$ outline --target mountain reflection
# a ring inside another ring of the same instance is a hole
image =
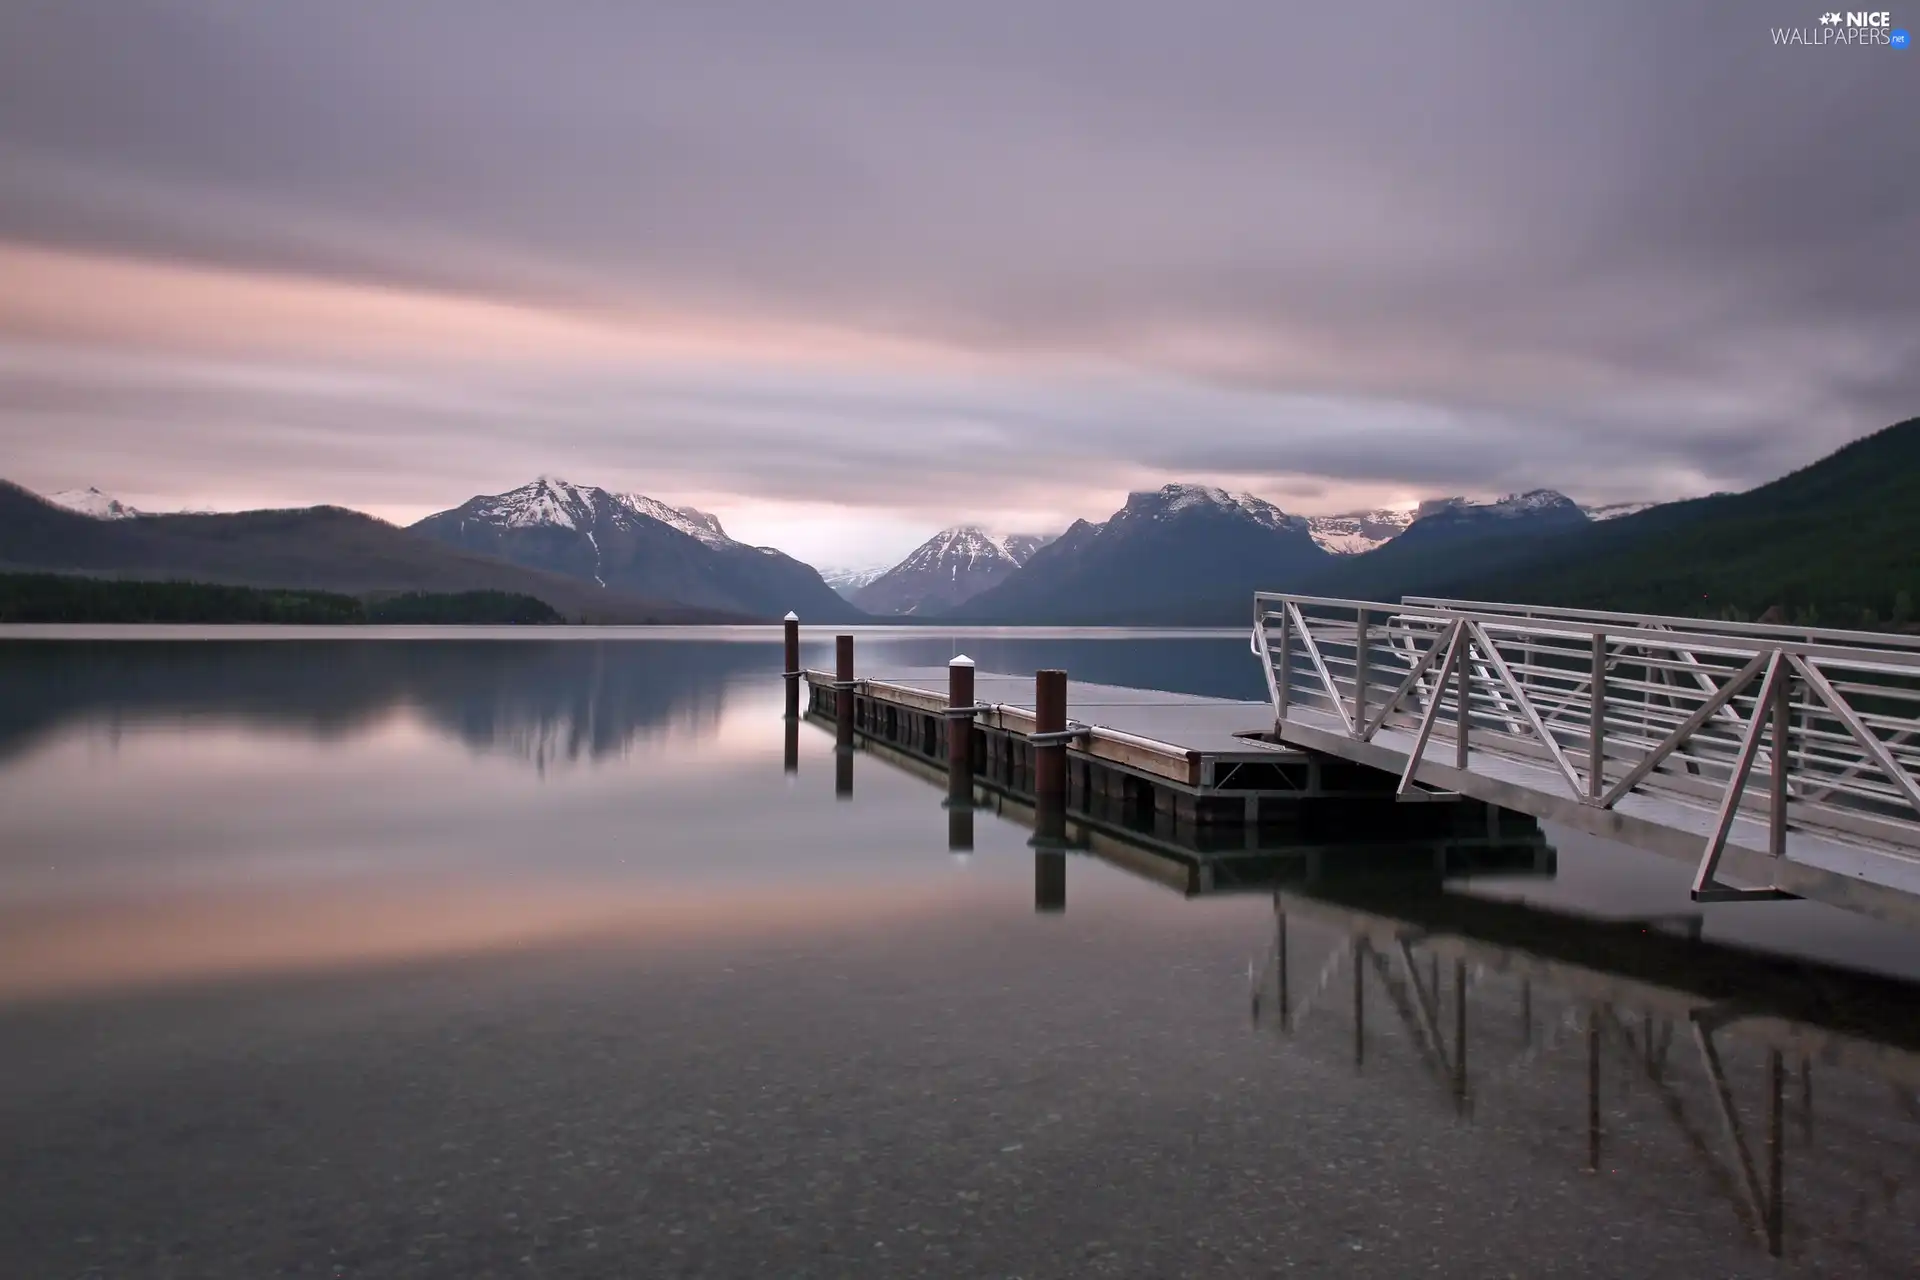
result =
[[[540,768],[622,756],[642,741],[670,735],[708,736],[720,721],[730,680],[769,669],[768,646],[748,643],[704,644],[651,641],[322,641],[212,643],[18,642],[0,645],[0,760],[22,754],[53,735],[80,725],[110,729],[143,722],[214,722],[298,733],[326,741],[364,734],[397,710],[410,710],[422,723],[478,752],[518,757]]]

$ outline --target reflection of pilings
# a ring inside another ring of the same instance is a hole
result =
[[[1784,1187],[1783,1172],[1784,1150],[1784,1058],[1777,1049],[1769,1052],[1769,1123],[1767,1143],[1768,1173],[1768,1196],[1765,1228],[1769,1252],[1776,1257],[1782,1255],[1784,1239]]]
[[[1351,967],[1353,976],[1353,986],[1354,1066],[1357,1071],[1363,1066],[1365,1053],[1364,1016],[1364,984],[1363,957],[1368,946],[1363,938],[1356,937],[1352,943]]]
[[[1453,1085],[1456,1103],[1464,1104],[1468,1094],[1467,1067],[1467,972],[1465,962],[1456,960],[1454,968],[1455,1010],[1455,1044]]]
[[[1601,1020],[1598,1008],[1589,1008],[1587,1021],[1588,1039],[1588,1172],[1598,1172],[1600,1165],[1601,1131],[1600,1065],[1601,1051]]]
[[[1066,906],[1066,859],[1063,851],[1035,850],[1035,910],[1039,913],[1063,913]]]
[[[1275,945],[1276,965],[1275,975],[1278,998],[1278,1014],[1281,1029],[1290,1028],[1292,1014],[1288,962],[1287,916],[1280,907],[1276,895],[1276,941]]]
[[[948,847],[950,852],[970,852],[974,846],[974,811],[970,795],[961,800],[948,803]]]

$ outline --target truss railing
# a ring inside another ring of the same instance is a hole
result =
[[[1437,762],[1471,774],[1501,758],[1534,764],[1542,785],[1580,804],[1608,811],[1632,795],[1653,795],[1707,811],[1713,818],[1693,888],[1697,900],[1790,896],[1776,888],[1732,889],[1716,880],[1716,869],[1739,817],[1763,823],[1771,855],[1790,858],[1793,832],[1817,832],[1845,843],[1920,855],[1920,641],[1912,637],[1718,623],[1693,619],[1436,600],[1392,604],[1262,592],[1256,596],[1255,648],[1263,660],[1277,722],[1294,720],[1365,743],[1390,730],[1406,755],[1399,793],[1415,794],[1422,766]]]

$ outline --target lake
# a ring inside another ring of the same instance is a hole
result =
[[[856,751],[851,797],[837,797],[832,730],[783,722],[778,635],[768,630],[444,633],[233,631],[0,639],[0,1257],[17,1277],[1184,1276],[1897,1275],[1920,1260],[1920,936],[1810,903],[1692,906],[1686,866],[1550,826],[1537,834],[1552,857],[1531,872],[1446,880],[1276,883],[1190,897],[1091,847],[1066,854],[1065,910],[1042,897],[1031,828],[983,809],[968,853],[950,852],[944,789],[875,752]],[[1076,679],[1244,698],[1263,696],[1244,634],[862,629],[860,673],[941,664],[961,648],[991,672],[1062,666]],[[830,635],[809,633],[806,662],[830,666]]]

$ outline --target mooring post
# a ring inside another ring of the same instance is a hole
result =
[[[946,720],[949,788],[947,803],[950,852],[965,852],[973,849],[974,829],[972,740],[975,697],[975,663],[964,654],[955,656],[949,663],[949,700]]]
[[[799,710],[799,693],[801,677],[799,650],[799,620],[796,613],[789,611],[783,619],[784,631],[784,655],[783,676],[785,684],[785,715],[790,719],[797,717]]]
[[[1034,790],[1037,807],[1043,810],[1054,809],[1064,813],[1066,784],[1066,747],[1064,741],[1056,739],[1039,743],[1034,754]],[[1040,735],[1065,733],[1067,725],[1067,672],[1059,669],[1044,669],[1036,672],[1035,693],[1035,734]]]
[[[799,717],[789,713],[784,722],[783,759],[783,770],[786,775],[797,774],[799,733]]]
[[[850,798],[852,794],[853,760],[853,736],[855,701],[854,678],[854,636],[840,634],[836,639],[836,669],[835,690],[836,712],[836,747],[835,792],[837,798]]]
[[[1031,744],[1035,806],[1035,835],[1031,843],[1035,849],[1035,911],[1056,914],[1065,910],[1066,874],[1065,850],[1066,750],[1063,739],[1056,738]],[[1037,670],[1035,680],[1035,735],[1063,734],[1066,728],[1067,672],[1056,669]]]

